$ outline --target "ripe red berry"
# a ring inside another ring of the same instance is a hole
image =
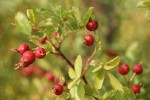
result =
[[[23,43],[23,44],[20,45],[17,49],[18,52],[22,55],[24,52],[29,50],[29,48],[28,44]]]
[[[53,31],[52,34],[54,35],[58,35],[59,33],[55,31]]]
[[[30,67],[23,68],[23,75],[25,76],[29,76],[33,74],[34,72],[34,68],[32,66],[28,66]]]
[[[58,83],[58,84],[55,85],[53,90],[54,94],[59,95],[61,95],[63,91],[63,86],[62,85]]]
[[[119,67],[118,71],[121,75],[125,75],[128,74],[128,73],[130,69],[128,65],[126,64],[120,64]]]
[[[35,60],[35,56],[33,52],[31,51],[26,51],[25,53],[24,51],[22,58],[23,56],[23,60],[30,64],[32,64]]]
[[[140,64],[138,64],[134,66],[133,71],[133,72],[137,74],[141,74],[143,71],[142,65]]]
[[[139,94],[140,92],[141,86],[139,85],[132,85],[132,87],[131,88],[134,93],[135,94]]]
[[[35,52],[35,57],[41,59],[45,57],[46,56],[46,52],[45,49],[40,47],[41,48],[38,48]]]
[[[47,38],[48,37],[41,37],[43,38],[39,38],[39,41],[43,44],[46,42]]]
[[[36,77],[40,77],[39,78],[44,76],[46,72],[44,69],[43,69],[38,65],[34,65],[34,73]]]
[[[51,72],[47,72],[45,75],[45,78],[50,81],[54,81],[54,77],[52,73]]]
[[[98,22],[95,20],[91,21],[90,21],[86,24],[86,28],[91,31],[95,31],[98,27]]]
[[[108,50],[105,52],[107,56],[112,57],[116,57],[118,54],[116,51]]]
[[[22,57],[20,58],[20,62],[19,66],[26,67],[27,67],[31,64],[26,61],[28,60],[26,60]]]
[[[83,43],[87,46],[91,46],[94,42],[94,37],[90,34],[86,34],[84,37]]]

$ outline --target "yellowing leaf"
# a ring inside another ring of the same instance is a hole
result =
[[[141,1],[137,3],[137,7],[142,8],[150,8],[150,1]]]
[[[70,67],[68,73],[71,79],[77,78],[76,77],[76,72],[71,68]]]
[[[82,59],[80,55],[78,55],[75,61],[75,67],[76,77],[79,78],[80,78],[82,70]]]
[[[84,94],[85,94],[84,85],[82,81],[80,81],[78,85],[77,83],[77,90],[75,94],[75,96],[76,100],[83,100]]]
[[[105,73],[104,69],[100,69],[95,79],[95,88],[97,89],[101,89],[104,81]]]
[[[120,57],[116,56],[118,57],[116,57],[108,62],[104,64],[104,68],[105,70],[109,70],[115,67],[119,64],[120,60]]]
[[[115,90],[119,90],[123,91],[122,87],[123,89],[123,87],[121,83],[110,73],[108,73],[109,79],[112,86]]]
[[[27,16],[31,22],[32,21],[34,24],[35,22],[35,17],[34,13],[32,9],[27,9]]]
[[[32,30],[32,28],[30,23],[25,14],[21,12],[17,12],[17,15],[16,13],[15,18],[16,24],[18,28],[22,33],[27,34],[31,34]]]
[[[84,22],[85,26],[88,22],[90,18],[91,17],[94,10],[94,7],[90,7],[86,13],[85,13],[83,17]]]
[[[94,68],[92,72],[96,72],[100,70],[103,66],[103,64],[100,64],[98,67]]]
[[[70,89],[77,83],[78,79],[77,77],[76,79],[75,79],[71,82],[68,84],[68,89]]]
[[[150,9],[148,8],[145,13],[145,16],[144,16],[146,20],[150,21]]]

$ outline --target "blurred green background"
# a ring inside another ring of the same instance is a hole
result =
[[[102,51],[96,54],[95,59],[99,59],[99,61],[110,59],[104,52],[108,50],[112,50],[118,53],[121,57],[121,61],[130,65],[132,70],[133,65],[139,63],[141,60],[143,63],[143,71],[142,75],[138,76],[134,79],[133,83],[143,83],[145,88],[142,88],[141,93],[138,97],[141,100],[149,100],[150,98],[149,91],[150,93],[150,81],[149,77],[150,71],[150,61],[149,63],[150,57],[150,22],[144,19],[145,9],[141,9],[136,7],[136,3],[141,0],[81,0],[83,1],[77,0],[0,0],[0,8],[1,6],[0,13],[0,54],[1,58],[0,63],[0,100],[51,100],[56,99],[54,95],[50,92],[49,84],[44,78],[34,77],[25,77],[21,75],[18,71],[14,70],[14,64],[18,62],[20,56],[8,49],[17,47],[21,43],[28,43],[30,44],[26,36],[20,33],[13,25],[14,21],[15,12],[20,11],[26,13],[26,9],[33,9],[34,11],[38,8],[44,7],[48,7],[52,5],[61,5],[67,9],[73,6],[79,7],[84,11],[91,6],[95,7],[94,13],[96,18],[99,22],[99,28],[97,32],[101,38],[102,44]],[[41,67],[45,70],[53,70],[54,74],[59,76],[59,72],[63,70],[63,75],[67,76],[67,68],[64,62],[60,59],[58,59],[54,56],[49,54],[49,56],[42,60],[35,62]],[[80,47],[78,43],[82,41],[82,37],[78,38],[70,37],[65,41],[69,41],[76,46],[76,49],[69,49],[74,47],[69,44],[64,42],[64,47],[69,47],[66,49],[64,48],[64,53],[71,57],[76,57],[77,53],[81,53],[83,57],[86,57],[90,51],[84,47]],[[124,80],[121,76],[120,81]],[[77,42],[71,41],[73,39]],[[50,59],[55,59],[53,61]],[[132,74],[130,72],[130,77]],[[114,72],[116,72],[116,68]],[[74,58],[70,59],[73,60]]]

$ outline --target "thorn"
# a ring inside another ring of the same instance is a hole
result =
[[[21,67],[20,63],[19,63],[14,66],[17,66],[13,69],[17,70]]]
[[[17,49],[18,48],[11,48],[13,49],[8,49],[14,52],[18,52]]]

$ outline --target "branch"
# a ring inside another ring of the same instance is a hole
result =
[[[86,61],[83,71],[81,77],[84,77],[86,71],[90,62],[96,53],[96,48],[95,48],[92,54],[91,53],[91,57],[90,55],[89,57]]]
[[[70,62],[67,58],[62,52],[59,47],[56,47],[51,41],[47,41],[47,43],[51,44],[55,49],[58,53],[50,52],[53,54],[61,56],[66,62],[66,63],[72,67],[74,70],[74,66],[71,61]]]
[[[52,52],[51,53],[62,57],[69,66],[70,64],[70,67],[74,69],[74,66],[70,60],[68,59],[67,58],[62,52],[60,49],[60,47],[56,47],[51,41],[47,41],[47,43],[52,45],[55,49],[57,52],[58,53]],[[82,78],[86,85],[87,84],[88,84],[86,79],[84,75]],[[96,48],[95,51],[96,53]],[[91,57],[90,59],[92,59]],[[94,54],[93,55],[94,57]],[[88,66],[88,65],[87,64],[87,66]]]

